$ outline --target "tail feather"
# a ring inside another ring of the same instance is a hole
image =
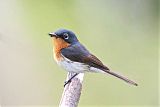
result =
[[[105,70],[103,71],[118,78],[128,83],[133,85],[137,86],[139,85],[135,82],[121,75],[116,73],[109,70]]]

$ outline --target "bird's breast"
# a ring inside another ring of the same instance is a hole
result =
[[[63,60],[57,62],[59,66],[60,66],[65,69],[65,70],[69,72],[80,73],[84,73],[84,72],[89,70],[89,66],[85,64],[77,62],[72,61],[68,59],[63,56],[62,55],[63,59]]]
[[[69,46],[70,46],[70,44],[66,42],[62,39],[61,38],[57,38],[53,37],[52,42],[53,40],[53,48],[54,58],[56,62],[63,60],[63,58],[61,54],[61,49],[66,48]]]

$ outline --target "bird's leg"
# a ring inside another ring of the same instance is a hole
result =
[[[67,81],[64,82],[64,87],[69,83],[70,83],[73,78],[79,74],[80,73],[77,73],[72,76],[71,75],[71,79],[70,77]]]

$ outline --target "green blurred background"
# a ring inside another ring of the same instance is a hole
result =
[[[149,107],[158,106],[158,0],[0,0],[0,104],[3,106],[11,105],[9,106],[25,105],[58,106],[63,89],[63,83],[65,80],[67,74],[64,70],[57,66],[53,60],[52,51],[52,45],[50,37],[48,36],[48,32],[55,31],[60,28],[64,28],[69,29],[76,33],[80,41],[94,54],[113,70],[118,71],[132,79],[138,82],[139,86],[137,87],[131,86],[113,77],[100,74],[88,73],[85,74],[82,93],[79,105],[81,107],[96,106],[94,107],[107,106],[111,107],[118,106],[125,107],[132,106],[138,106],[140,107],[145,106]]]

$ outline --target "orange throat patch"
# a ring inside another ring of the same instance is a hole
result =
[[[62,50],[60,49],[67,48],[70,44],[66,42],[62,39],[60,38],[52,37],[53,44],[53,48],[54,58],[57,62],[63,60],[63,58],[60,51]]]

